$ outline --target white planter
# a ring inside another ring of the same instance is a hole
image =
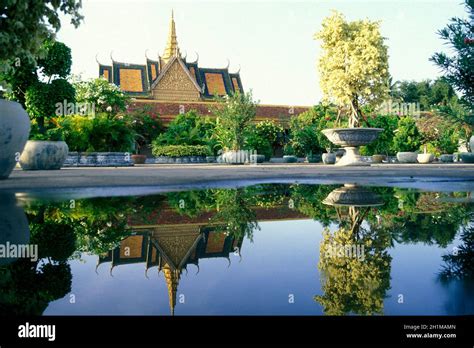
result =
[[[324,164],[335,164],[336,162],[336,153],[323,153],[322,156],[322,160]]]
[[[65,161],[68,155],[68,145],[63,141],[28,141],[20,158],[20,165],[23,170],[57,170],[61,168]]]
[[[417,159],[418,163],[425,164],[431,163],[433,161],[434,157],[432,154],[428,153],[422,153],[424,154],[419,154],[417,155]]]
[[[236,151],[229,151],[225,152],[222,156],[224,163],[233,164],[241,164],[248,163],[249,161],[249,151],[245,150],[238,150]]]
[[[417,163],[417,153],[413,152],[398,152],[396,156],[399,163]]]
[[[469,142],[470,152],[473,153],[474,153],[474,134],[472,137],[471,135]]]
[[[29,136],[30,128],[30,121],[28,115],[19,103],[0,99],[0,179],[5,179],[9,176],[16,164]]]

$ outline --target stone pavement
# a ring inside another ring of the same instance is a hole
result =
[[[168,165],[164,164],[117,168],[66,168],[56,171],[23,171],[16,168],[8,180],[0,180],[0,192],[43,192],[44,194],[54,192],[66,192],[81,196],[138,194],[159,192],[192,188],[219,187],[233,187],[237,185],[246,185],[254,183],[273,182],[279,183],[292,182],[332,184],[355,183],[362,185],[411,187],[440,191],[474,191],[474,164],[430,164],[426,165],[380,164],[367,167],[336,167],[331,165],[313,164],[274,164],[252,165],[220,165],[202,164]]]

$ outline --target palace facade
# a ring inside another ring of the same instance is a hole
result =
[[[215,103],[215,96],[223,96],[230,95],[236,92],[245,92],[239,71],[229,72],[229,65],[224,68],[207,68],[199,66],[199,55],[195,61],[189,62],[182,54],[178,44],[175,20],[172,12],[167,43],[162,55],[152,59],[145,57],[146,61],[144,65],[119,62],[112,60],[112,65],[104,65],[98,62],[99,66],[99,76],[103,77],[120,87],[122,91],[135,98],[132,108],[138,108],[147,104],[160,115],[165,125],[177,115],[193,109],[203,115],[210,115],[210,104]],[[309,107],[300,107],[284,105],[258,105],[256,121],[272,119],[286,125],[290,117],[306,111]]]

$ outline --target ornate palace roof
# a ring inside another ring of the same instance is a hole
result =
[[[146,58],[146,65],[132,64],[114,61],[111,53],[112,65],[99,64],[99,75],[118,86],[125,92],[136,97],[166,101],[186,101],[186,102],[207,100],[212,98],[216,95],[221,96],[229,95],[235,92],[244,92],[239,72],[229,73],[229,64],[224,68],[203,68],[198,65],[199,55],[193,63],[187,61],[180,51],[177,39],[174,17],[172,12],[169,28],[169,32],[166,46],[162,55],[154,59]]]

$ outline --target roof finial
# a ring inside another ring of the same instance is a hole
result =
[[[167,44],[162,57],[162,58],[166,64],[172,57],[176,56],[180,56],[180,52],[177,40],[176,29],[174,19],[174,11],[172,10],[170,23]]]

